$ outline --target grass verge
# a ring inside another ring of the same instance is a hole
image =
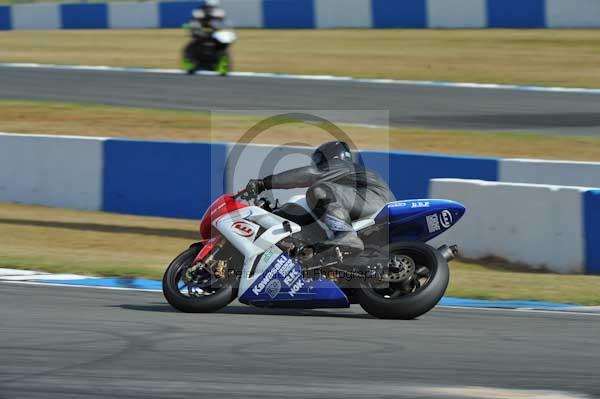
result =
[[[169,262],[180,252],[197,239],[197,221],[187,220],[143,217],[0,203],[0,267],[31,269],[53,272],[66,272],[102,276],[135,276],[159,279]],[[485,299],[511,299],[552,301],[588,305],[600,305],[600,293],[597,288],[600,283],[600,277],[590,276],[558,275],[515,271],[501,264],[482,265],[458,261],[451,263],[451,282],[447,294],[451,296]]]
[[[600,75],[597,68],[600,63],[600,37],[597,30],[550,30],[469,29],[465,30],[404,30],[384,29],[354,30],[350,29],[330,30],[263,30],[247,29],[239,31],[240,39],[235,45],[233,51],[236,69],[246,71],[259,71],[310,74],[328,74],[363,77],[379,77],[403,79],[507,83],[587,87],[600,87]],[[8,31],[0,34],[0,62],[29,62],[178,68],[180,52],[187,38],[183,30],[150,29],[146,30],[102,30]]]
[[[237,141],[240,135],[260,119],[256,117],[214,114],[185,111],[176,111],[95,105],[22,101],[0,101],[0,131],[20,133],[36,133],[120,137],[148,139],[215,141]],[[391,149],[407,151],[488,156],[600,161],[600,139],[591,137],[551,136],[528,134],[455,131],[414,128],[394,128],[389,131],[389,141],[386,130],[355,126],[342,126],[358,147],[366,149]],[[330,139],[320,128],[306,124],[291,124],[273,128],[258,138],[258,143],[279,144],[288,142],[290,137],[300,137],[307,145],[315,145]]]

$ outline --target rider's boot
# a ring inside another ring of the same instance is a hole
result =
[[[354,255],[364,251],[364,244],[350,223],[350,218],[346,210],[342,212],[328,213],[324,215],[323,220],[326,225],[327,225],[334,235],[331,239],[322,242],[322,247],[333,248],[338,247],[342,253]]]

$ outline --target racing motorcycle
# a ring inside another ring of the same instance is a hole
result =
[[[214,71],[223,76],[227,75],[232,69],[232,61],[229,50],[230,45],[237,40],[237,34],[231,29],[204,29],[198,21],[192,21],[184,26],[190,31],[192,39],[183,49],[182,62],[182,67],[185,72],[189,74],[193,74],[199,70],[205,70]]]
[[[422,199],[391,202],[369,217],[354,222],[353,226],[366,245],[361,254],[344,254],[337,247],[322,249],[319,245],[330,233],[327,228],[312,212],[304,195],[295,196],[282,206],[276,202],[272,209],[270,200],[250,195],[244,190],[234,195],[222,195],[206,210],[200,225],[201,241],[193,244],[169,264],[163,278],[163,293],[168,302],[176,309],[186,312],[211,312],[219,310],[237,298],[244,304],[260,307],[303,308],[345,308],[357,303],[370,314],[378,318],[413,319],[431,310],[444,295],[449,279],[448,262],[456,256],[458,247],[444,245],[436,249],[426,243],[455,225],[465,212],[465,207],[457,202],[439,199]]]

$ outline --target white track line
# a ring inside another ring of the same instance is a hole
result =
[[[430,87],[439,87],[500,90],[525,91],[556,93],[591,94],[600,94],[600,88],[581,88],[532,86],[485,83],[430,81],[365,78],[356,78],[344,76],[320,75],[284,74],[274,73],[248,72],[232,72],[229,76],[280,79],[307,80],[378,84],[423,86]],[[149,68],[136,68],[86,65],[70,65],[27,63],[0,63],[0,67],[25,68],[35,68],[65,70],[102,71],[113,72],[147,73],[160,74],[174,74],[181,75],[185,73],[181,70],[175,69]],[[197,74],[213,76],[218,74],[214,72],[204,71]]]
[[[157,293],[162,292],[159,290],[121,287],[101,286],[82,285],[72,284],[50,283],[43,282],[31,281],[4,280],[0,280],[0,283],[15,284],[26,285],[41,286],[45,286],[67,288],[84,288],[97,289],[110,290],[131,291],[150,292]]]

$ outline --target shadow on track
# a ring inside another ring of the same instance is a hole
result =
[[[230,305],[213,314],[249,315],[282,316],[298,316],[321,317],[341,318],[364,319],[372,319],[374,318],[366,313],[353,313],[307,309],[287,309],[265,308],[259,308],[241,305]],[[173,313],[182,313],[172,308],[169,304],[157,303],[156,304],[146,305],[129,304],[113,305],[108,306],[128,310],[152,312]]]

